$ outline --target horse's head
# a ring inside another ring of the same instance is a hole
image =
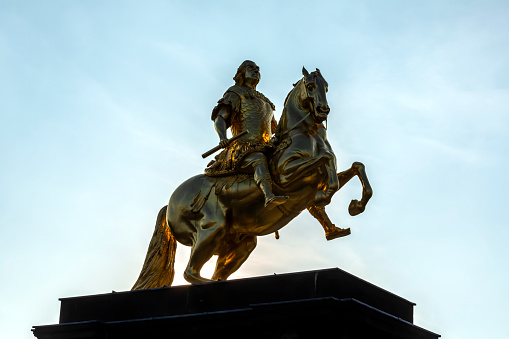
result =
[[[300,102],[303,107],[310,111],[313,116],[314,120],[318,123],[325,121],[330,111],[327,101],[326,94],[328,90],[328,85],[318,69],[316,71],[309,73],[303,66],[302,72],[304,76],[295,86],[300,86]]]

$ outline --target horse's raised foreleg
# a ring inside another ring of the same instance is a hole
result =
[[[373,192],[368,179],[365,171],[365,167],[362,163],[358,162],[354,162],[350,169],[344,171],[337,174],[339,182],[339,188],[343,187],[349,180],[355,176],[358,176],[363,188],[362,193],[362,197],[360,201],[356,200],[352,200],[349,206],[349,211],[350,215],[354,216],[359,214],[363,212],[367,203],[370,199],[373,194]]]
[[[336,238],[345,236],[350,234],[350,228],[344,229],[339,228],[334,225],[329,218],[326,212],[324,207],[311,206],[311,207],[307,208],[311,215],[317,219],[325,230],[326,239],[331,240]]]
[[[221,253],[219,255],[216,265],[215,271],[213,275],[212,280],[225,280],[239,268],[246,261],[250,254],[255,248],[257,244],[257,238],[254,236],[245,236],[238,242],[230,246]]]

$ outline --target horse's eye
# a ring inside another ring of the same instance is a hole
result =
[[[313,91],[314,87],[314,85],[313,84],[309,84],[306,86],[308,91]]]

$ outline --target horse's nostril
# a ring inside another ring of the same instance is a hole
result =
[[[318,111],[321,113],[329,113],[330,109],[328,105],[322,105],[318,107]]]

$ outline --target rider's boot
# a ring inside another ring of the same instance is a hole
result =
[[[268,170],[268,165],[265,156],[261,153],[254,153],[249,156],[251,159],[254,170],[254,178],[256,183],[259,188],[263,193],[265,198],[265,206],[267,209],[271,209],[278,205],[285,203],[289,196],[276,196],[272,191],[272,183],[270,174]]]
[[[264,193],[265,199],[265,206],[267,209],[271,209],[278,205],[279,205],[287,201],[288,197],[289,196],[276,196],[272,191],[271,180],[268,178],[263,178],[263,179],[259,181],[258,186],[263,193]]]

